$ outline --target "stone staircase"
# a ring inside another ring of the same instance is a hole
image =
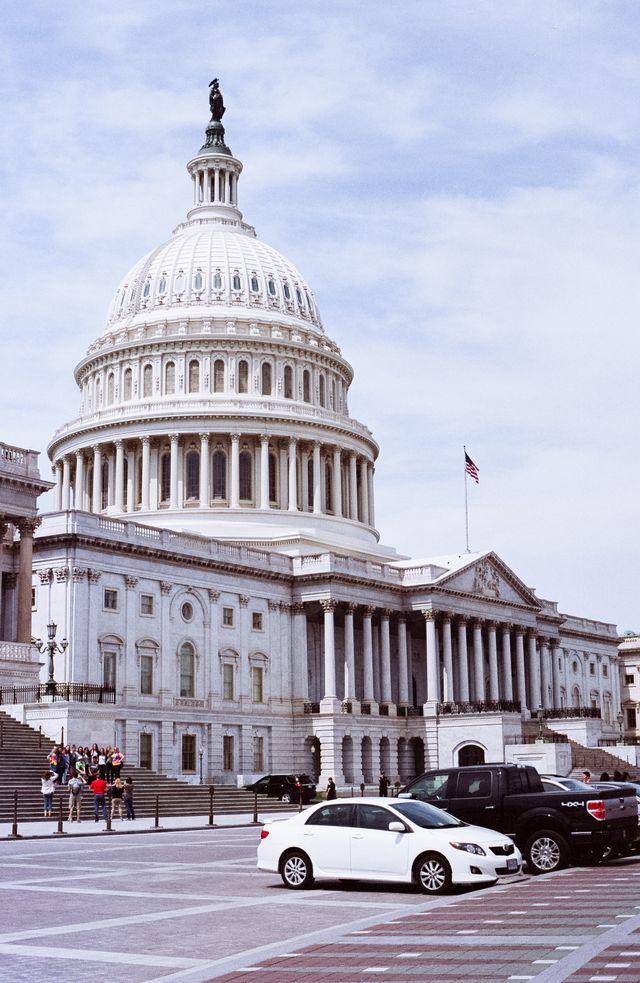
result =
[[[598,747],[586,747],[568,738],[564,735],[554,732],[547,722],[543,721],[542,730],[542,738],[550,742],[560,740],[569,744],[571,748],[572,769],[570,773],[572,777],[580,778],[585,770],[591,771],[592,780],[598,780],[603,772],[607,771],[612,781],[614,771],[627,772],[631,781],[640,781],[640,769],[606,749]],[[540,736],[540,727],[538,721],[532,720],[523,723],[522,727],[523,737],[528,741],[536,739]]]
[[[42,814],[41,776],[47,769],[47,756],[53,746],[52,742],[38,731],[17,721],[0,710],[0,823],[12,822],[14,813],[14,795],[18,792],[18,822],[44,821]],[[134,785],[134,807],[137,818],[155,816],[156,796],[159,796],[159,816],[208,816],[210,799],[209,787],[185,783],[150,770],[124,764],[121,777],[131,777]],[[214,816],[253,813],[254,794],[234,786],[217,785],[214,789]],[[272,812],[292,813],[297,807],[283,804],[276,799],[259,796],[257,813]],[[53,818],[58,819],[61,800],[63,817],[66,822],[68,811],[68,792],[64,786],[54,793]],[[87,788],[82,795],[81,819],[93,820],[92,793]]]

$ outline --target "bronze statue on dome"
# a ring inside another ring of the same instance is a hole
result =
[[[210,83],[209,102],[211,113],[211,120],[220,122],[225,111],[222,94],[219,89],[219,80],[215,77]]]

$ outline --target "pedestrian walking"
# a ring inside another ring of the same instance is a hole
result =
[[[382,797],[388,797],[388,790],[390,783],[389,779],[382,770],[379,777],[379,795]]]
[[[105,795],[106,797],[107,783],[103,778],[98,777],[92,781],[90,787],[94,797],[94,821],[98,822],[101,817],[106,820],[107,817]]]
[[[129,776],[124,782],[123,799],[127,820],[135,820],[135,814],[133,798],[133,784],[132,780]]]
[[[333,800],[337,798],[337,792],[335,783],[333,777],[329,777],[326,790],[326,800]]]
[[[52,817],[52,810],[53,796],[55,791],[56,783],[55,776],[49,771],[45,771],[41,777],[41,792],[43,796],[43,813],[45,818]]]
[[[111,787],[111,819],[115,817],[116,806],[118,810],[120,820],[124,820],[123,809],[123,800],[124,784],[119,777],[117,778]]]

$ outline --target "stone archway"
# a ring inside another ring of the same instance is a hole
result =
[[[319,739],[315,736],[308,736],[305,741],[305,757],[306,761],[305,768],[314,779],[317,782],[321,773],[321,745]]]
[[[413,768],[413,774],[409,777],[413,778],[422,774],[425,769],[425,763],[424,742],[422,738],[418,737],[411,738],[411,749],[412,753],[411,758],[411,764]]]
[[[390,777],[391,767],[391,760],[390,743],[388,737],[381,737],[379,744],[380,770],[385,772],[388,778]]]
[[[344,777],[347,784],[353,784],[355,780],[354,746],[352,737],[347,735],[343,738],[342,745],[342,756]]]
[[[365,784],[373,782],[373,755],[372,742],[370,737],[363,737],[361,744],[361,756],[363,780]]]
[[[485,761],[485,750],[479,745],[470,743],[465,745],[458,750],[458,766],[462,767],[483,764]]]

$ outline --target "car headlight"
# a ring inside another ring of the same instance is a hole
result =
[[[486,854],[482,847],[474,843],[456,842],[451,842],[450,845],[456,849],[468,852],[476,855],[485,856]]]

